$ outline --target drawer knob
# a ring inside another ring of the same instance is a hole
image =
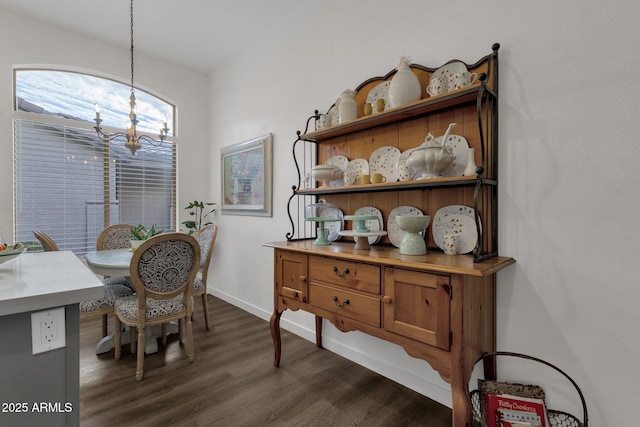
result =
[[[392,302],[392,297],[388,296],[384,296],[382,300],[384,304],[391,304]]]
[[[339,271],[338,267],[336,266],[333,267],[333,272],[339,277],[344,277],[344,276],[349,274],[350,272],[349,268],[346,268],[341,274]]]
[[[345,299],[342,303],[340,303],[338,298],[335,294],[332,298],[337,307],[343,307],[348,304],[350,303],[349,299]]]

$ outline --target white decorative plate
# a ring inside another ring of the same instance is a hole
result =
[[[453,164],[439,174],[442,176],[463,176],[465,167],[466,167],[468,157],[469,147],[467,140],[463,137],[459,135],[452,135],[450,134],[447,139],[446,145],[452,147],[452,151],[454,156],[454,160]],[[424,143],[420,146],[431,147],[442,147],[442,139],[444,135],[443,135]]]
[[[388,89],[391,81],[385,81],[373,87],[369,92],[367,96],[366,103],[373,103],[373,113],[377,112],[376,105],[376,101],[379,99],[384,99],[385,103],[385,109],[389,108],[388,107]]]
[[[349,162],[348,158],[345,156],[341,155],[337,155],[328,159],[325,163],[326,165],[330,165],[338,167],[344,172]]]
[[[398,177],[399,181],[408,181],[412,180],[416,173],[416,172],[407,165],[407,161],[411,153],[415,148],[412,148],[401,153],[397,163]]]
[[[431,79],[435,77],[445,76],[448,80],[448,91],[455,90],[455,83],[453,80],[453,75],[457,73],[462,73],[468,71],[466,65],[459,61],[453,61],[453,62],[446,64],[438,69],[432,74]]]
[[[335,166],[339,168],[344,173],[346,170],[349,161],[347,157],[341,155],[337,155],[328,159],[325,163],[327,165]],[[330,181],[329,186],[341,186],[345,185],[343,177],[341,179]]]
[[[334,241],[338,240],[340,236],[339,233],[343,230],[344,226],[344,216],[343,211],[338,208],[324,208],[320,213],[320,217],[330,218],[334,218],[337,216],[341,221],[329,221],[324,224],[325,229],[330,231],[327,237],[328,241]]]
[[[423,212],[419,209],[414,207],[408,206],[401,206],[392,210],[389,215],[387,222],[387,227],[388,237],[390,241],[394,246],[399,248],[405,233],[396,223],[395,218],[399,215],[409,215],[424,216]]]
[[[477,230],[473,208],[462,205],[451,205],[442,208],[437,211],[434,217],[432,228],[433,235],[435,243],[439,248],[444,250],[443,237],[446,234],[458,234],[458,253],[463,254],[471,252],[475,248],[477,241]]]
[[[354,215],[375,215],[379,218],[376,220],[366,220],[365,223],[366,226],[369,231],[384,231],[384,223],[383,219],[382,214],[377,208],[373,207],[361,207],[355,211]],[[380,241],[381,236],[372,236],[368,238],[370,244],[374,244]]]
[[[401,154],[398,148],[390,146],[384,146],[374,151],[371,155],[369,161],[369,168],[370,174],[379,173],[385,177],[387,183],[396,182],[398,179],[398,161]]]
[[[354,183],[359,183],[362,176],[369,174],[369,164],[367,160],[363,159],[352,159],[348,164],[345,171],[351,175]]]

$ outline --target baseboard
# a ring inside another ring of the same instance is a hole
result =
[[[415,372],[406,370],[401,366],[380,358],[373,357],[357,348],[351,347],[337,340],[323,336],[323,344],[324,348],[396,382],[439,403],[448,407],[452,406],[450,388],[441,385],[419,376]],[[272,313],[254,305],[249,304],[230,295],[214,289],[208,289],[209,293],[264,320],[269,321]],[[281,318],[280,327],[315,344],[315,329],[311,329]],[[425,369],[431,369],[425,361]]]
[[[238,299],[233,296],[215,289],[207,289],[208,293],[227,302],[252,314],[264,320],[269,321],[272,313],[265,310],[259,307],[249,304],[242,300]]]

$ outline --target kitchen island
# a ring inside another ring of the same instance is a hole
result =
[[[0,425],[37,425],[60,426],[79,424],[79,302],[103,297],[104,292],[102,282],[71,252],[59,251],[57,252],[27,253],[10,262],[0,265],[0,341],[2,345],[0,352],[0,405]],[[64,336],[64,347],[36,354],[32,353],[32,313],[60,309],[64,310],[64,329],[58,328]]]

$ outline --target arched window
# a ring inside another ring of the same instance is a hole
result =
[[[51,236],[61,250],[71,250],[80,255],[94,249],[99,232],[109,225],[119,223],[154,225],[159,229],[175,231],[176,150],[174,138],[170,137],[161,145],[146,144],[133,156],[122,140],[111,142],[98,138],[94,129],[95,103],[99,104],[105,132],[123,131],[128,121],[130,87],[126,84],[88,74],[62,70],[15,68],[14,73],[15,99],[14,107],[15,231],[17,241],[33,241],[33,230],[39,229]],[[164,121],[174,130],[175,106],[136,87],[138,130],[151,136],[157,135]]]

